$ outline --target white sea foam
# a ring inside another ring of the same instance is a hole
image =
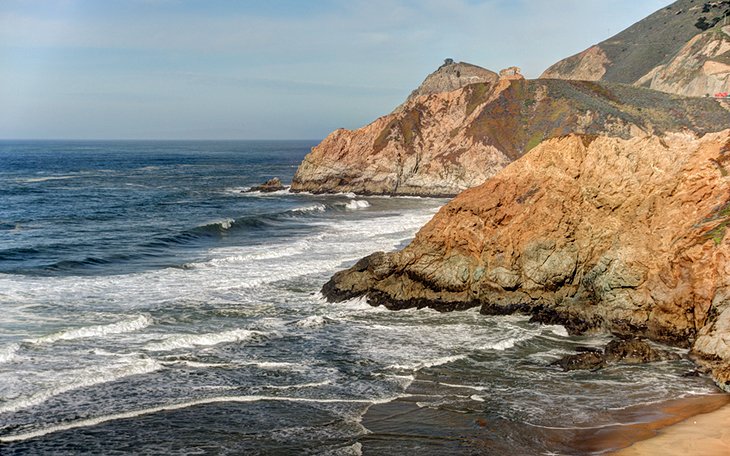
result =
[[[482,386],[470,385],[454,384],[442,382],[437,382],[441,385],[454,388],[463,388],[470,389],[478,391],[484,391],[488,388]]]
[[[516,343],[529,339],[533,336],[529,335],[522,335],[524,336],[510,337],[493,342],[489,342],[482,346],[483,349],[488,349],[502,351],[514,347]]]
[[[0,349],[0,363],[8,362],[14,359],[20,347],[19,343],[13,343],[1,348]]]
[[[332,382],[328,380],[327,381],[308,383],[303,384],[285,385],[280,386],[270,385],[266,385],[262,388],[279,390],[296,389],[311,388],[330,385]]]
[[[212,225],[219,225],[221,229],[226,230],[230,229],[235,222],[235,220],[233,219],[227,218],[227,219],[215,221],[209,224]]]
[[[304,213],[309,212],[325,212],[327,207],[323,204],[319,203],[314,204],[293,209],[292,208],[292,212],[300,212]]]
[[[451,356],[442,357],[425,361],[422,361],[411,364],[395,364],[386,367],[392,369],[413,370],[415,371],[426,368],[433,367],[453,362],[464,359],[468,356],[465,355],[455,355]]]
[[[149,326],[153,323],[152,318],[147,315],[140,315],[114,323],[103,325],[98,325],[68,329],[26,341],[30,343],[37,344],[52,343],[61,340],[73,340],[87,338],[102,338],[108,335],[127,333],[137,331]]]
[[[284,195],[293,195],[297,194],[289,191],[289,187],[284,189],[275,191],[266,192],[258,191],[259,190],[253,191],[247,191],[244,193],[240,194],[244,196],[267,197],[272,197]]]
[[[240,363],[240,365],[244,365],[253,366],[266,370],[275,370],[298,371],[303,371],[308,369],[307,365],[302,364],[286,362],[260,361],[248,361]]]
[[[162,361],[159,363],[166,366],[175,365],[181,365],[193,368],[222,368],[234,366],[234,364],[228,363],[208,363],[200,362],[185,360],[177,360],[173,361]]]
[[[485,399],[482,397],[477,395],[473,395],[469,397],[471,399],[478,402],[485,402]]]
[[[362,444],[358,442],[357,443],[343,447],[327,450],[318,454],[318,456],[362,456]],[[363,428],[363,433],[369,432],[367,429]]]
[[[123,362],[110,365],[98,366],[81,370],[61,372],[63,378],[50,388],[40,390],[30,395],[12,400],[0,405],[0,413],[14,412],[41,404],[54,397],[67,392],[110,382],[135,375],[150,373],[160,369],[161,365],[150,358],[132,359],[127,358]]]
[[[547,329],[554,334],[563,337],[569,337],[569,334],[567,330],[564,326],[560,325],[547,325],[546,324],[545,329]]]
[[[374,375],[379,377],[383,377],[389,380],[392,380],[399,385],[402,390],[406,390],[415,380],[415,376],[411,375],[397,375],[391,374],[375,373]]]
[[[326,325],[332,321],[331,319],[323,316],[311,316],[291,323],[291,326],[309,329],[321,327]]]
[[[357,210],[367,208],[371,206],[369,202],[365,200],[359,200],[353,199],[345,205],[345,208],[351,210]]]
[[[0,442],[5,443],[22,441],[54,433],[78,428],[94,426],[111,421],[134,418],[145,415],[168,411],[180,410],[200,405],[231,402],[242,403],[247,403],[264,401],[304,403],[354,403],[371,405],[391,402],[406,395],[377,399],[319,398],[306,398],[252,395],[250,396],[220,396],[200,399],[174,404],[164,405],[92,418],[79,420],[51,426],[41,429],[20,434],[0,436]]]
[[[59,180],[63,180],[72,179],[78,177],[74,175],[67,175],[63,176],[50,176],[46,177],[30,178],[18,179],[19,182],[30,183],[37,183],[49,181]]]
[[[214,333],[192,334],[182,334],[169,336],[159,342],[151,343],[143,348],[148,351],[169,351],[183,348],[206,347],[213,346],[224,343],[231,343],[244,341],[252,338],[257,335],[263,335],[263,333],[242,329],[232,330]]]

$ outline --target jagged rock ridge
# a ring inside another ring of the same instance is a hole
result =
[[[354,192],[362,194],[393,194],[453,196],[466,189],[480,184],[544,140],[575,132],[628,138],[645,133],[689,130],[704,133],[730,123],[730,113],[713,100],[686,99],[628,86],[604,83],[558,80],[524,80],[516,69],[508,69],[498,81],[474,84],[453,91],[416,97],[391,114],[355,131],[340,129],[331,134],[307,155],[294,176],[292,190],[320,193],[333,192]]]

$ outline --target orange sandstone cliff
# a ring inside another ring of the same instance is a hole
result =
[[[395,111],[358,130],[336,130],[304,158],[293,179],[291,190],[319,193],[350,192],[369,194],[451,196],[482,183],[544,140],[572,133],[597,134],[626,139],[645,135],[688,130],[698,133],[716,131],[719,125],[730,125],[730,113],[714,100],[690,99],[665,95],[654,91],[617,84],[561,80],[524,80],[516,67],[503,70],[499,77],[484,69],[480,74],[470,65],[471,73],[464,70],[466,64],[445,64],[436,72]],[[483,77],[484,82],[470,84],[451,90],[456,85],[472,81],[474,77]]]
[[[616,334],[641,336],[691,349],[699,363],[712,371],[719,384],[727,388],[730,380],[730,236],[726,236],[730,220],[730,130],[702,135],[687,132],[624,137],[576,133],[546,140],[484,184],[464,192],[442,208],[405,249],[396,253],[373,253],[348,270],[337,273],[322,289],[329,300],[340,300],[366,295],[370,303],[396,309],[427,306],[444,311],[479,306],[484,314],[529,313],[537,321],[564,324],[571,332],[608,331]]]

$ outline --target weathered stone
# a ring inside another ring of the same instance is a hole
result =
[[[730,148],[730,130],[698,137],[690,134],[647,135],[626,140],[604,136],[589,137],[573,135],[546,141],[479,187],[465,191],[440,210],[403,251],[379,256],[378,264],[387,264],[375,278],[372,266],[357,265],[350,270],[338,273],[323,291],[329,299],[366,295],[371,303],[395,309],[426,306],[444,310],[481,306],[482,314],[527,313],[537,322],[564,325],[571,334],[603,330],[629,337],[642,337],[683,347],[693,346],[693,357],[712,371],[719,383],[730,380],[730,276],[730,243],[724,234],[730,221],[730,181],[723,171]],[[639,342],[623,342],[609,349],[607,362],[672,359]]]
[[[568,355],[555,362],[554,364],[558,365],[566,371],[575,370],[591,370],[603,367],[605,362],[602,354],[594,352],[585,352],[577,354]]]
[[[604,350],[604,358],[607,363],[616,363],[637,364],[661,361],[670,360],[677,360],[682,358],[678,354],[665,350],[658,349],[653,347],[648,342],[635,338],[626,340],[614,340],[608,343]]]
[[[558,365],[567,371],[572,370],[590,370],[599,369],[609,364],[639,364],[670,360],[677,360],[682,359],[678,354],[653,347],[647,342],[637,338],[623,340],[612,340],[605,346],[603,351],[592,347],[579,347],[579,353],[564,356],[553,364]]]
[[[246,190],[246,192],[263,192],[265,193],[278,191],[285,190],[286,188],[278,177],[274,177],[260,185],[251,187],[250,189]]]
[[[339,129],[328,136],[304,158],[293,179],[291,190],[317,193],[350,192],[366,194],[453,196],[464,190],[481,184],[543,141],[574,133],[584,134],[587,141],[593,134],[627,139],[654,133],[693,131],[699,134],[717,131],[722,125],[730,125],[730,112],[712,99],[685,99],[629,86],[581,81],[548,80],[526,81],[513,69],[507,71],[501,80],[494,75],[467,85],[460,82],[454,86],[428,83],[429,90],[420,90],[398,109],[355,131]],[[585,188],[586,198],[599,207],[619,208],[624,202],[619,192],[601,193],[595,199],[589,194],[596,189]],[[543,192],[534,184],[515,197],[515,203],[528,205]],[[426,80],[456,77],[460,63],[441,68]]]

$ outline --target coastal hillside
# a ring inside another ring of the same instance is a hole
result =
[[[444,311],[480,306],[482,314],[528,313],[540,322],[565,325],[572,334],[601,330],[627,336],[640,336],[691,349],[698,362],[712,371],[720,386],[730,381],[730,346],[726,341],[730,320],[730,242],[727,232],[730,218],[730,130],[713,134],[671,133],[625,137],[621,135],[570,134],[543,141],[530,152],[484,184],[464,192],[442,208],[405,249],[396,253],[373,253],[348,270],[337,273],[323,288],[324,295],[333,302],[365,295],[370,303],[394,309],[429,307]]]
[[[573,56],[567,58],[553,65],[542,74],[540,78],[604,81],[631,84],[665,92],[689,96],[712,96],[716,93],[729,91],[730,85],[730,0],[712,1],[690,0],[679,0],[642,20],[616,35]]]
[[[730,125],[730,112],[715,100],[685,98],[620,84],[563,80],[524,80],[516,67],[502,71],[499,77],[487,78],[492,72],[480,73],[489,80],[450,90],[454,86],[437,81],[466,82],[464,64],[447,64],[438,69],[399,109],[355,131],[341,129],[333,132],[307,155],[299,167],[292,183],[292,191],[307,191],[315,193],[351,192],[366,194],[452,196],[480,184],[545,140],[573,133],[598,135],[626,139],[686,130],[701,134],[717,130],[718,126]],[[459,73],[463,79],[454,79]]]
[[[457,90],[468,85],[478,83],[484,83],[495,84],[499,79],[499,75],[494,72],[475,65],[463,62],[455,62],[451,59],[446,59],[443,65],[425,79],[418,88],[411,92],[411,93],[404,103],[395,110],[401,109],[417,98],[424,96]]]

